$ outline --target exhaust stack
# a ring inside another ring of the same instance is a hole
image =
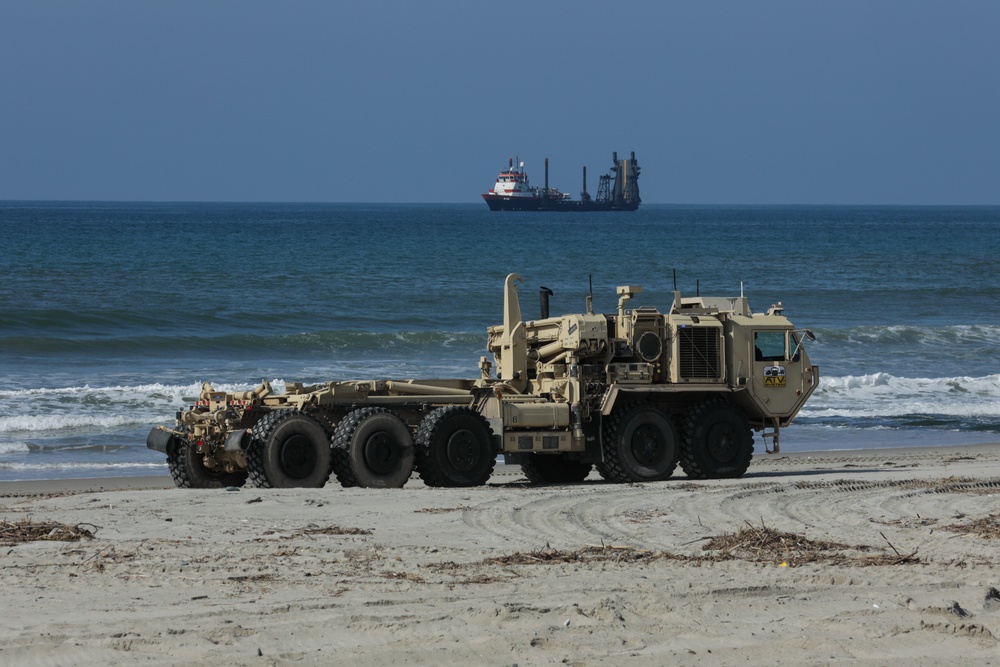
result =
[[[542,286],[539,293],[540,301],[540,320],[548,319],[550,315],[549,298],[554,294],[552,290],[546,287]]]

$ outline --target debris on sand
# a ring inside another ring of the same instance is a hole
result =
[[[688,562],[717,562],[737,560],[758,563],[771,563],[794,567],[809,563],[816,563],[851,566],[893,565],[919,563],[916,552],[902,553],[886,540],[892,554],[881,548],[864,545],[850,545],[834,542],[809,539],[802,535],[778,531],[763,525],[759,527],[748,525],[735,532],[702,539],[708,540],[703,546],[704,555],[695,556],[616,545],[589,545],[573,550],[544,549],[530,552],[518,552],[483,560],[478,564],[499,566],[609,562],[622,564],[668,560]]]
[[[892,544],[887,542],[894,554],[883,553],[866,556],[854,555],[846,552],[872,552],[878,549],[865,545],[848,545],[835,542],[809,539],[802,535],[779,531],[763,525],[758,527],[748,524],[736,532],[712,538],[703,546],[703,550],[716,552],[717,560],[741,560],[764,563],[773,562],[796,566],[811,563],[863,566],[917,563],[916,550],[908,554],[900,553]]]
[[[78,524],[73,526],[56,522],[35,522],[30,519],[24,519],[17,522],[0,521],[0,545],[7,546],[37,541],[77,541],[93,538],[98,527],[88,524]]]
[[[1000,539],[1000,514],[993,514],[965,523],[957,523],[946,526],[942,526],[941,529],[962,534],[971,534],[979,538],[992,539]]]

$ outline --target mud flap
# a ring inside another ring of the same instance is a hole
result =
[[[170,443],[174,434],[156,427],[151,430],[147,437],[147,448],[166,454]]]

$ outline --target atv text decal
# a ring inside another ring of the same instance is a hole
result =
[[[782,366],[766,366],[764,369],[764,380],[763,385],[766,387],[785,387],[785,368]]]

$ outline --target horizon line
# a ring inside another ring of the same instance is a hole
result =
[[[0,205],[52,203],[63,204],[79,203],[92,204],[172,204],[281,205],[385,205],[410,206],[467,206],[479,208],[483,204],[475,202],[417,202],[286,200],[166,199],[67,199],[0,199]],[[1000,203],[812,203],[808,202],[774,203],[751,203],[643,202],[640,207],[663,207],[681,208],[688,207],[802,207],[807,206],[832,207],[999,207]],[[563,213],[560,211],[528,211],[532,213]],[[510,213],[514,211],[499,211],[495,213]]]

